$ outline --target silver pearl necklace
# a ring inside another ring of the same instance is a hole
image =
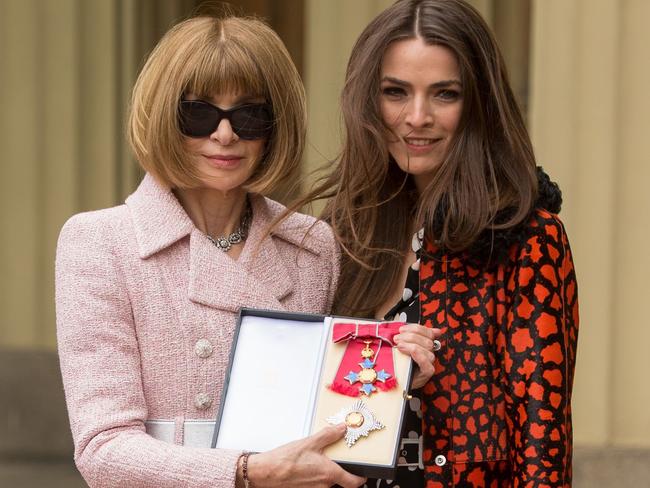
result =
[[[224,252],[228,252],[234,244],[238,244],[244,241],[248,234],[252,218],[252,211],[249,203],[247,199],[246,205],[246,209],[238,227],[235,231],[226,236],[226,235],[214,238],[208,234],[207,237],[217,248]]]

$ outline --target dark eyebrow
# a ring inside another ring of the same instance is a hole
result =
[[[442,80],[438,82],[431,84],[430,87],[435,89],[442,88],[446,88],[453,85],[458,85],[459,89],[463,87],[460,81],[455,79],[450,79],[448,80]],[[410,83],[400,79],[388,76],[382,78],[381,82],[389,82],[397,85],[406,87],[410,86]]]

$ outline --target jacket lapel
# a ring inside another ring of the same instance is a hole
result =
[[[267,309],[285,309],[279,301],[291,293],[294,285],[272,236],[265,236],[266,229],[272,218],[264,197],[251,195],[253,217],[249,234],[239,259],[235,261],[226,253],[216,248],[196,227],[171,191],[157,182],[151,175],[146,174],[140,186],[126,201],[133,220],[139,255],[144,260],[167,248],[185,237],[190,235],[188,297],[191,301],[232,312],[236,312],[243,306]]]
[[[143,180],[136,191],[125,200],[132,217],[139,254],[143,260],[171,245],[191,233],[195,226],[171,191],[158,183],[150,174],[146,174]]]
[[[206,305],[234,312],[243,306],[282,311],[285,307],[279,302],[293,291],[293,283],[287,270],[287,266],[278,250],[272,236],[264,236],[270,219],[266,211],[262,197],[252,196],[253,218],[247,239],[238,260],[234,260],[226,253],[218,249],[198,230],[193,231],[190,238],[190,263],[189,296],[190,300]]]

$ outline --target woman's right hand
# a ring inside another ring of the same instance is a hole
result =
[[[319,487],[328,488],[334,485],[339,485],[344,488],[356,488],[365,483],[366,479],[349,473],[323,454],[324,448],[343,437],[346,430],[345,423],[334,426],[329,426],[306,438],[286,444],[272,450],[252,455],[248,459],[248,477],[252,487],[263,488]]]

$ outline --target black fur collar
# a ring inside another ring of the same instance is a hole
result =
[[[480,268],[491,268],[507,262],[509,250],[513,244],[523,241],[526,236],[528,225],[533,212],[538,209],[544,209],[555,214],[560,212],[562,201],[562,193],[557,183],[553,182],[541,166],[537,166],[538,186],[538,196],[534,208],[529,216],[517,226],[507,229],[493,231],[489,229],[484,231],[468,250],[461,253],[465,260],[468,260]],[[499,212],[495,221],[502,221],[508,218],[508,209]]]

